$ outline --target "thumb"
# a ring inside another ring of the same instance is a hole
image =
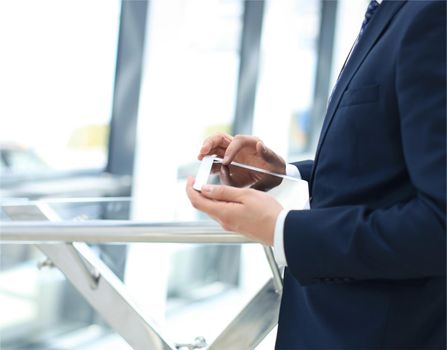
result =
[[[220,201],[233,202],[242,203],[242,198],[246,190],[246,189],[237,188],[229,186],[219,185],[204,185],[201,190],[202,195],[208,198]]]

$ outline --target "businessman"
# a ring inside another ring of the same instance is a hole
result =
[[[370,2],[358,39],[342,70],[329,102],[314,161],[297,162],[294,169],[255,137],[245,136],[214,135],[205,141],[199,155],[218,154],[225,157],[225,163],[235,160],[298,176],[309,182],[312,209],[287,211],[267,193],[250,188],[205,185],[201,193],[192,189],[193,178],[188,180],[187,192],[193,205],[217,220],[224,228],[244,234],[274,247],[277,260],[285,266],[284,285],[276,347],[281,350],[292,349],[446,349],[446,36],[446,1],[390,1]],[[268,180],[260,178],[245,185],[269,189]]]

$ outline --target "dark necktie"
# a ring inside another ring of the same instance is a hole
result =
[[[364,18],[361,28],[361,29],[352,47],[342,68],[341,72],[342,72],[352,53],[352,52],[357,45],[364,32],[372,17],[375,12],[379,6],[380,5],[376,0],[372,0],[368,6]]]
[[[365,14],[365,17],[363,22],[361,28],[359,36],[361,36],[371,19],[374,13],[377,9],[379,7],[379,3],[375,0],[372,0],[369,5]]]
[[[328,103],[329,104],[332,98],[332,95],[338,83],[338,81],[340,77],[343,72],[346,65],[350,58],[353,51],[357,45],[363,34],[373,15],[380,5],[376,0],[372,0],[368,6],[364,18],[361,28],[360,32],[357,37],[347,57],[339,74],[336,82],[334,87],[333,88],[329,98]]]

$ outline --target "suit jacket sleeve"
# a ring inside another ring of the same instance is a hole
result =
[[[304,161],[296,162],[292,163],[293,165],[297,167],[300,173],[302,179],[308,182],[310,181],[313,165],[313,160],[306,160]]]
[[[439,3],[435,6],[427,6],[405,29],[396,64],[396,89],[401,125],[402,151],[416,195],[404,202],[395,203],[388,207],[372,209],[361,205],[312,209],[308,211],[291,211],[286,218],[284,229],[284,244],[289,270],[302,284],[316,282],[326,278],[342,278],[358,280],[380,279],[403,280],[445,275],[446,271],[446,104],[446,59],[445,6]]]

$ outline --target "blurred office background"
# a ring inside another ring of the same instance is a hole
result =
[[[196,156],[203,139],[217,131],[258,135],[270,147],[290,161],[313,157],[329,94],[360,27],[367,0],[361,0],[121,0],[2,0],[0,5],[0,193],[2,201],[18,199],[125,197],[122,202],[108,203],[60,204],[57,211],[66,220],[103,219],[124,219],[163,222],[207,220],[189,206],[184,191],[186,176],[194,174],[198,164]],[[155,319],[173,340],[190,342],[197,336],[205,336],[209,343],[271,275],[260,245],[228,246],[164,244],[130,244],[126,245],[99,245],[94,247],[100,256],[126,284],[140,307]],[[30,245],[1,245],[0,298],[0,348],[6,349],[128,349],[126,343],[110,329],[56,269],[36,269],[43,256]],[[276,334],[272,333],[258,348],[271,350]]]

